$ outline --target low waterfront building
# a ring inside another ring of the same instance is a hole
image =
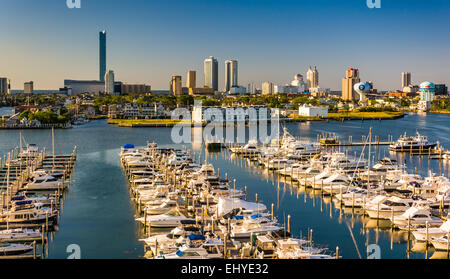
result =
[[[235,86],[231,87],[229,91],[228,91],[230,95],[246,94],[247,93],[247,89],[245,87],[241,86]]]
[[[165,107],[160,104],[155,103],[151,104],[127,103],[123,105],[109,105],[108,110],[108,118],[113,119],[156,119],[166,117]]]
[[[151,92],[151,87],[150,85],[142,84],[128,84],[122,83],[121,86],[121,95],[143,94],[150,94]]]
[[[309,117],[314,117],[327,118],[328,116],[329,106],[315,106],[305,105],[307,104],[304,105],[299,107],[299,114],[300,116]]]
[[[101,81],[89,80],[64,80],[64,87],[66,88],[70,88],[73,94],[75,95],[84,93],[95,94],[103,94],[105,91],[105,82]]]
[[[188,91],[189,95],[196,96],[209,95],[213,95],[215,94],[215,90],[213,88],[209,88],[203,87],[205,88],[188,88],[189,92]]]
[[[204,107],[194,106],[192,114],[192,118],[193,122],[198,123],[217,122],[221,123],[226,122],[230,123],[243,122],[248,122],[271,121],[272,110],[265,106],[229,107]]]

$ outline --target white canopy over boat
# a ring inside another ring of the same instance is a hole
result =
[[[264,204],[258,203],[248,202],[240,199],[234,198],[219,198],[218,205],[218,212],[220,216],[222,216],[230,212],[235,209],[240,209],[249,210],[257,212],[262,212],[267,210],[267,208]]]

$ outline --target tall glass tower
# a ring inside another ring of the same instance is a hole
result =
[[[216,92],[218,89],[218,61],[212,56],[204,60],[204,83],[205,87],[209,88],[213,88]]]
[[[104,81],[105,80],[106,68],[106,31],[104,30],[99,33],[99,73],[100,77],[99,79],[100,81]]]

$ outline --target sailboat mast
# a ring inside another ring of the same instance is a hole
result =
[[[369,143],[368,166],[368,183],[367,188],[369,193],[370,190],[370,178],[371,162],[371,154],[372,132],[372,127],[370,127],[369,136]]]
[[[20,153],[18,154],[22,154],[22,131],[20,131],[20,137],[19,142],[20,146],[19,147]]]
[[[54,131],[54,127],[52,127],[52,153],[53,157],[52,155],[53,159],[52,161],[53,171],[55,167],[55,142]]]

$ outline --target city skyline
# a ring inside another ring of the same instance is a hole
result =
[[[231,57],[238,58],[240,65],[239,79],[241,84],[254,83],[260,88],[263,81],[270,81],[276,84],[287,84],[293,74],[298,73],[305,75],[309,65],[316,65],[320,71],[320,87],[340,91],[342,77],[348,67],[359,68],[362,80],[372,80],[378,90],[401,89],[400,72],[411,72],[413,85],[428,80],[437,83],[450,84],[450,55],[446,49],[450,42],[445,32],[450,20],[446,15],[450,10],[449,1],[384,1],[382,9],[368,9],[363,0],[341,1],[277,1],[243,2],[199,1],[194,5],[188,1],[178,1],[178,8],[173,11],[173,4],[150,1],[135,0],[132,5],[126,1],[84,1],[81,9],[68,9],[63,1],[51,0],[42,2],[26,0],[21,1],[5,0],[1,7],[7,16],[0,18],[0,24],[8,27],[0,31],[0,35],[8,40],[0,46],[0,77],[11,78],[11,90],[22,89],[25,81],[34,80],[36,89],[56,89],[63,86],[63,79],[92,80],[98,78],[98,32],[105,29],[108,33],[108,69],[114,70],[117,79],[131,83],[150,83],[153,88],[167,90],[167,79],[175,73],[187,73],[188,69],[203,73],[203,59],[213,55],[221,64]],[[220,19],[227,16],[229,11],[235,11],[232,26],[225,26]],[[180,20],[172,22],[166,17],[171,10],[180,16]],[[192,26],[180,25],[181,21],[194,15]],[[224,82],[224,69],[219,67],[219,88]],[[42,21],[41,12],[47,11],[54,16]],[[25,12],[31,16],[19,21],[13,19]],[[208,9],[214,11],[212,15],[200,16]],[[270,15],[275,15],[275,20],[261,20]],[[204,31],[217,35],[205,38]],[[352,27],[352,36],[348,36],[348,26]],[[139,20],[145,15],[149,16],[150,20]],[[205,26],[203,19],[212,22]],[[119,10],[124,16],[117,17]],[[303,40],[312,36],[313,40]],[[204,84],[200,78],[197,83]],[[302,20],[297,20],[300,13]]]

